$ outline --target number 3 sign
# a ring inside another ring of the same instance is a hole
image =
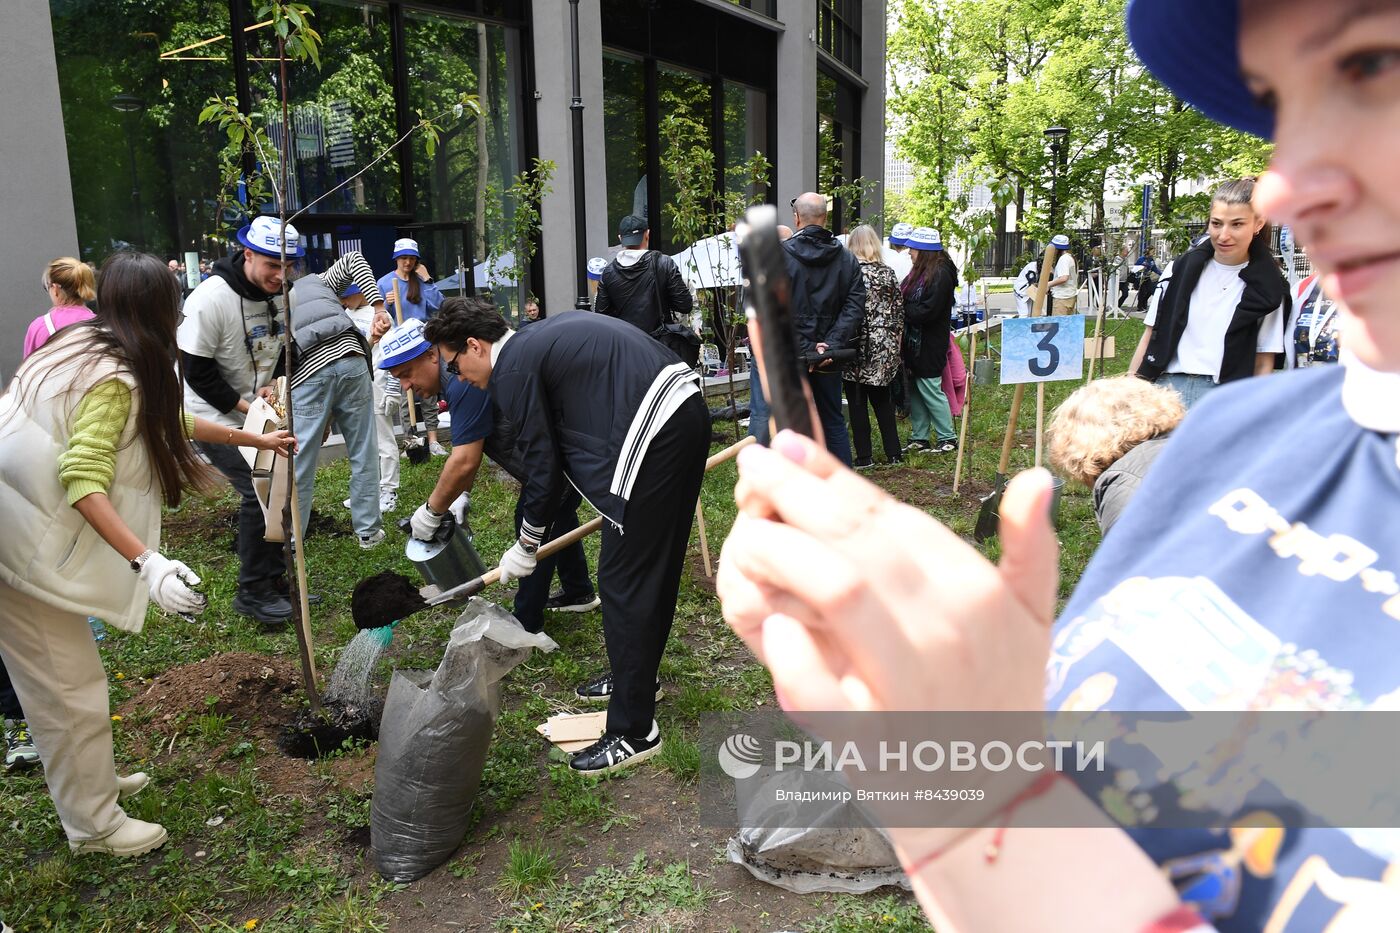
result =
[[[1002,351],[1001,384],[1030,383],[1081,379],[1083,374],[1085,318],[1082,314],[1031,318],[1006,318],[1002,324]]]

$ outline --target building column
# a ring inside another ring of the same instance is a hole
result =
[[[866,1],[863,5],[861,43],[862,76],[868,84],[861,105],[860,125],[861,139],[860,154],[861,174],[865,180],[876,182],[864,211],[865,220],[883,212],[885,173],[885,133],[886,3]],[[879,230],[881,236],[887,231]]]
[[[531,4],[537,100],[535,104],[540,158],[554,161],[556,168],[550,191],[541,206],[545,307],[547,315],[573,308],[577,294],[577,271],[575,267],[575,235],[572,114],[569,108],[572,97],[572,44],[570,28],[570,6],[567,0]],[[579,11],[580,72],[583,104],[585,178],[599,180],[585,185],[587,257],[605,255],[609,243],[604,158],[601,18],[599,0],[580,0]]]
[[[32,318],[46,310],[48,302],[39,289],[39,279],[49,261],[60,256],[79,256],[79,250],[49,7],[47,0],[8,0],[0,5],[0,126],[4,126],[4,170],[0,174],[0,203],[5,205],[4,223],[0,225],[0,293],[11,297],[0,306],[0,329],[8,338],[0,343],[0,368],[7,383],[19,365],[24,332]]]
[[[816,122],[817,98],[816,92],[817,50],[816,40],[817,4],[812,0],[777,0],[777,18],[785,25],[777,44],[777,94],[773,102],[777,115],[777,152],[775,169],[774,198],[781,222],[790,223],[787,206],[792,197],[815,188],[817,183]]]

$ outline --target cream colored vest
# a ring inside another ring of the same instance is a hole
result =
[[[100,383],[116,377],[132,388],[132,407],[117,450],[114,480],[107,494],[118,514],[148,549],[159,550],[161,507],[159,484],[136,429],[141,398],[133,376],[95,346],[54,368],[47,365],[55,353],[63,357],[91,338],[87,328],[77,328],[50,341],[23,364],[0,401],[0,515],[4,515],[4,530],[0,534],[0,580],[56,608],[99,618],[123,631],[140,632],[145,619],[149,593],[123,557],[102,540],[76,509],[69,506],[58,473],[58,460],[67,448],[76,409],[84,394]]]

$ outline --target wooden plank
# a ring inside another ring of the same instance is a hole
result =
[[[1116,357],[1116,346],[1115,337],[1110,335],[1102,337],[1103,343],[1103,351],[1102,356],[1096,358],[1105,359],[1111,359]],[[1084,356],[1086,360],[1094,359],[1096,351],[1096,342],[1091,336],[1085,339]]]

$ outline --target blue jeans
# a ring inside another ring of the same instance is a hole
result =
[[[756,362],[750,369],[750,411],[749,434],[757,439],[760,444],[767,445],[770,440],[769,434],[771,413],[765,397],[759,376]]]
[[[351,469],[349,488],[352,524],[357,534],[363,536],[372,534],[380,529],[378,452],[376,426],[374,422],[372,381],[365,356],[355,354],[336,360],[315,373],[293,390],[294,427],[300,445],[294,460],[302,533],[309,524],[316,471],[323,434],[332,416],[342,432]]]
[[[1179,373],[1165,373],[1156,380],[1156,384],[1171,388],[1179,394],[1186,409],[1190,409],[1207,394],[1219,386],[1212,377],[1204,375]]]
[[[809,372],[808,379],[821,423],[827,449],[849,468],[852,464],[851,447],[842,404],[842,385],[839,369],[834,367],[829,371]]]

